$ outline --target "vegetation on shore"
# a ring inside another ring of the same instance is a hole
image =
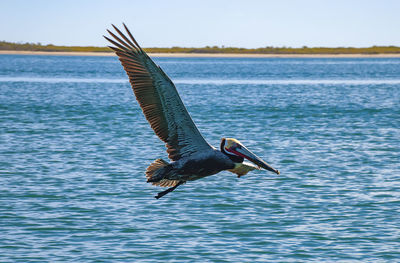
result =
[[[206,46],[202,48],[187,48],[183,47],[161,48],[144,48],[145,51],[149,53],[201,53],[208,54],[206,53],[238,54],[396,54],[400,53],[400,47],[394,46],[375,46],[363,48],[345,47],[327,48],[329,47],[307,47],[305,46],[300,48],[282,47],[267,47],[251,49],[231,47]],[[107,47],[81,46],[58,46],[50,44],[48,45],[43,45],[39,43],[15,43],[3,41],[0,41],[0,50],[19,51],[37,51],[60,52],[58,51],[67,52],[113,52]]]

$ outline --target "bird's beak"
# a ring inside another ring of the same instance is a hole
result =
[[[276,169],[275,169],[268,164],[245,147],[242,145],[239,147],[234,148],[236,149],[231,149],[230,151],[238,155],[243,157],[252,162],[258,166],[265,169],[273,172],[279,175],[281,173]]]

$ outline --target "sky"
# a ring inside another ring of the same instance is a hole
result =
[[[394,0],[305,0],[301,1],[289,0],[272,1],[250,0],[210,0],[184,1],[170,0],[166,1],[146,0],[116,0],[110,1],[96,0],[0,0],[0,40],[14,42],[25,42],[61,45],[106,46],[107,42],[102,37],[112,23],[118,26],[125,22],[142,47],[166,47],[179,46],[184,47],[227,46],[250,48],[270,46],[279,47],[320,47],[367,47],[375,45],[393,45],[400,46],[400,1]]]

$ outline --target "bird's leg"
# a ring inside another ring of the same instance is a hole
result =
[[[184,183],[185,182],[181,181],[179,183],[174,186],[170,188],[169,188],[166,190],[158,193],[157,196],[154,197],[157,199],[158,199],[162,197],[170,192],[174,191],[178,186]]]

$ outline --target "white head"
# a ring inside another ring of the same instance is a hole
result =
[[[243,162],[244,158],[252,162],[258,166],[265,169],[277,173],[275,174],[280,174],[280,172],[272,167],[264,161],[249,150],[237,140],[233,138],[222,138],[221,142],[220,151],[229,156],[236,162]]]

